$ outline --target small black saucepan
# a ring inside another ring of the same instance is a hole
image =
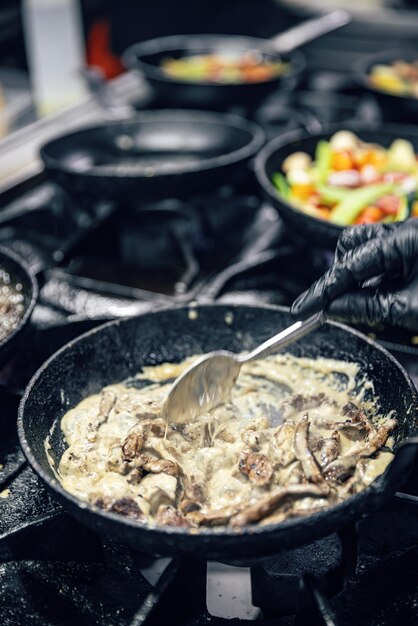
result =
[[[196,111],[161,110],[141,113],[133,118],[113,121],[79,130],[54,139],[43,146],[40,151],[46,167],[54,179],[72,192],[89,196],[146,198],[180,197],[191,192],[198,192],[232,181],[236,175],[245,175],[244,164],[255,155],[264,143],[264,133],[257,125],[239,116],[220,113]]]
[[[290,51],[299,46],[347,24],[350,19],[346,12],[339,10],[305,22],[271,40],[243,36],[227,35],[180,35],[158,38],[132,45],[124,54],[123,59],[126,67],[141,71],[161,101],[176,106],[186,106],[221,109],[233,104],[248,108],[259,102],[273,91],[281,87],[286,81],[300,77],[305,67],[305,58],[299,53]],[[162,70],[161,63],[168,58],[179,59],[199,55],[215,54],[241,57],[250,51],[256,53],[259,59],[266,62],[281,61],[289,64],[288,71],[272,79],[248,83],[217,83],[180,80],[169,76]]]
[[[418,97],[413,97],[382,90],[372,84],[369,77],[370,72],[375,65],[390,65],[394,62],[399,61],[413,62],[418,60],[418,49],[405,48],[389,50],[376,54],[365,56],[358,61],[354,69],[354,75],[358,83],[367,90],[373,94],[381,106],[384,118],[390,121],[400,122],[405,121],[417,123],[418,118]]]
[[[166,361],[179,361],[192,354],[223,348],[235,351],[250,349],[292,322],[289,314],[282,308],[265,306],[261,307],[214,305],[197,307],[192,317],[188,308],[168,309],[121,321],[112,322],[85,334],[62,348],[41,367],[28,385],[19,409],[18,428],[21,445],[31,466],[73,516],[97,531],[126,543],[143,552],[162,555],[189,554],[224,560],[265,556],[329,534],[360,516],[381,506],[407,475],[414,457],[414,447],[410,444],[402,445],[415,433],[418,410],[418,398],[414,385],[398,362],[385,350],[363,335],[341,324],[329,323],[290,348],[295,355],[315,358],[320,356],[357,362],[360,367],[360,377],[365,375],[373,381],[382,413],[396,410],[398,425],[395,434],[397,458],[369,487],[338,505],[307,517],[291,519],[275,525],[245,527],[238,531],[222,528],[199,531],[175,527],[151,526],[100,509],[82,502],[63,489],[51,470],[44,443],[47,436],[52,432],[50,454],[57,464],[65,448],[59,424],[64,413],[88,395],[99,391],[104,385],[123,380],[137,373],[143,365],[157,364]]]
[[[281,171],[281,166],[287,156],[298,151],[302,151],[314,156],[318,140],[329,140],[337,130],[347,130],[348,126],[331,128],[325,133],[308,135],[303,131],[292,131],[270,141],[260,152],[256,159],[255,168],[258,181],[265,194],[270,200],[296,236],[304,237],[311,243],[327,247],[334,248],[344,227],[308,215],[294,207],[281,196],[272,182],[272,174]],[[385,125],[376,129],[370,130],[354,127],[350,129],[366,142],[377,143],[387,147],[396,139],[401,138],[408,140],[413,144],[418,154],[418,130],[412,126],[400,125]]]
[[[5,270],[9,273],[12,284],[20,284],[22,288],[24,312],[17,324],[10,333],[5,336],[0,342],[0,366],[4,365],[12,355],[21,341],[33,311],[38,295],[38,287],[36,279],[32,272],[21,258],[12,251],[4,247],[0,247],[0,268]]]

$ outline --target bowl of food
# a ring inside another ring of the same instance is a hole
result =
[[[402,469],[395,463],[408,436],[414,433],[418,394],[408,376],[391,355],[368,338],[340,324],[328,323],[285,352],[245,366],[229,402],[183,426],[161,418],[161,406],[173,380],[198,355],[214,349],[248,350],[291,322],[288,312],[277,307],[259,307],[214,305],[161,311],[105,325],[86,334],[61,349],[38,371],[27,388],[19,410],[19,434],[22,447],[32,467],[71,513],[94,529],[123,541],[144,552],[156,554],[196,553],[211,558],[244,560],[270,554],[328,534],[363,513],[380,505],[407,474],[410,460],[403,456]]]
[[[356,65],[355,74],[358,82],[366,89],[371,92],[381,105],[384,117],[389,120],[400,121],[407,119],[411,121],[415,120],[418,114],[418,49],[408,49],[389,50],[382,53],[363,57]]]
[[[316,243],[334,246],[343,228],[359,224],[378,223],[391,223],[418,216],[417,188],[418,182],[418,133],[407,127],[390,126],[378,130],[353,132],[345,129],[312,136],[296,131],[273,140],[265,146],[256,159],[256,172],[259,183],[281,215],[296,230],[295,235],[308,236]]]

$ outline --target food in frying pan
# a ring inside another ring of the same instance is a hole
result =
[[[169,58],[164,59],[161,64],[161,69],[167,76],[184,81],[192,82],[225,83],[235,84],[240,83],[253,83],[271,80],[286,73],[289,67],[289,63],[280,60],[272,61],[261,58],[259,54],[250,51],[245,53],[213,54],[187,56],[179,59]]]
[[[418,204],[416,191],[418,183],[418,162],[414,147],[409,141],[402,139],[395,139],[388,149],[378,144],[366,143],[350,131],[339,131],[333,135],[329,141],[321,140],[317,143],[314,158],[303,152],[296,152],[288,156],[281,165],[282,171],[273,174],[272,181],[281,197],[305,214],[343,226],[381,222],[388,223],[403,220],[410,216],[418,217]]]
[[[23,286],[16,277],[13,276],[7,269],[0,267],[0,341],[2,341],[16,328],[23,316],[26,308],[25,303],[25,297],[23,291]]]
[[[395,95],[418,98],[418,59],[414,62],[407,62],[399,59],[391,64],[378,64],[372,67],[369,74],[369,80],[371,85],[375,88]]]
[[[107,386],[97,394],[86,398],[64,415],[60,425],[67,446],[57,467],[54,471],[65,489],[82,500],[109,511],[154,524],[195,528],[227,525],[236,528],[256,523],[276,523],[290,517],[303,516],[337,503],[362,490],[383,472],[393,457],[391,434],[397,425],[394,415],[384,416],[378,413],[371,383],[365,380],[359,382],[359,370],[357,364],[335,360],[298,358],[282,354],[244,365],[229,404],[219,407],[188,424],[178,425],[166,423],[160,416],[160,410],[171,382],[197,357],[191,357],[179,364],[166,363],[158,366],[145,367],[139,375],[122,383]],[[47,453],[50,445],[47,439],[45,443]]]

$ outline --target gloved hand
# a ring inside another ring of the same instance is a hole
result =
[[[369,325],[385,322],[411,330],[418,330],[418,219],[411,219],[398,224],[375,224],[345,229],[339,239],[333,266],[305,292],[300,295],[292,305],[291,312],[301,318],[324,308],[331,317],[344,321]]]

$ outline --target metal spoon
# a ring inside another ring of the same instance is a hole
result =
[[[289,345],[321,326],[325,321],[325,315],[322,311],[305,320],[297,322],[266,341],[246,355],[240,355],[227,351],[214,351],[198,359],[175,380],[162,408],[162,415],[169,423],[186,423],[191,421],[201,414],[229,400],[232,388],[236,382],[243,364],[263,357]]]

